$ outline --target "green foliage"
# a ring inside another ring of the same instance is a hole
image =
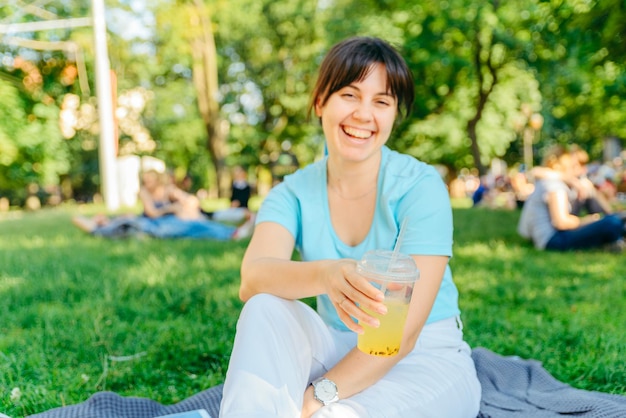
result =
[[[0,195],[5,195],[16,204],[23,202],[26,197],[28,185],[32,183],[38,185],[54,185],[59,183],[59,175],[67,172],[67,148],[59,131],[58,124],[59,109],[53,104],[36,103],[27,115],[25,111],[25,104],[17,89],[10,84],[0,79],[0,95],[3,99],[0,103],[0,157]]]
[[[205,156],[203,163],[207,164],[208,160],[206,149],[206,130],[199,116],[195,101],[193,87],[189,81],[184,79],[175,79],[163,85],[154,87],[155,98],[153,101],[154,113],[147,123],[157,142],[156,156],[168,162],[172,168],[182,167],[185,171],[189,171],[191,166],[195,166],[195,161]],[[206,173],[209,167],[205,166],[203,170],[202,177],[206,180]]]
[[[283,147],[283,143],[300,144],[299,149],[304,153],[298,156],[305,161],[312,161],[321,145],[314,126],[306,122],[306,109],[313,84],[314,69],[325,44],[322,29],[323,18],[316,9],[316,2],[300,0],[278,2],[270,0],[239,0],[236,5],[231,2],[217,2],[215,19],[218,23],[217,40],[218,48],[230,62],[221,78],[225,95],[222,109],[228,109],[227,115],[233,126],[246,123],[254,126],[258,131],[256,135],[234,136],[246,130],[240,128],[232,131],[231,142],[234,150],[244,153],[244,157],[253,158],[255,163],[267,164],[276,159]],[[241,28],[255,28],[253,37]],[[260,100],[251,108],[250,102],[256,98]],[[239,13],[235,10],[247,10],[249,13]]]
[[[543,115],[545,123],[534,147],[538,150],[554,143],[579,143],[599,159],[605,136],[626,137],[626,49],[624,39],[626,16],[623,1],[533,0],[508,1],[452,0],[441,2],[418,2],[407,0],[201,0],[207,5],[218,51],[220,113],[228,134],[227,164],[271,165],[286,148],[295,153],[302,164],[319,157],[323,142],[317,122],[308,120],[306,110],[318,63],[331,45],[347,36],[368,35],[384,37],[399,48],[413,71],[417,95],[412,116],[400,122],[389,144],[423,160],[446,165],[453,170],[478,164],[470,150],[472,138],[469,122],[475,119],[479,162],[486,164],[495,156],[514,164],[520,162],[522,104]],[[154,154],[178,171],[191,172],[206,187],[213,181],[206,133],[197,108],[197,93],[193,88],[190,0],[164,0],[143,3],[108,0],[110,65],[116,71],[120,91],[142,86],[154,94],[142,121],[159,144]],[[1,62],[0,75],[20,89],[23,111],[30,114],[34,104],[51,98],[60,104],[64,93],[94,94],[93,38],[88,27],[26,34],[38,40],[71,40],[81,47],[88,68],[90,92],[80,90],[78,80],[64,85],[62,73],[77,58],[60,51],[35,51],[0,43]],[[82,17],[89,14],[89,4],[54,0],[41,7],[61,17]],[[74,168],[88,165],[93,153],[78,151],[85,147],[70,146],[71,164],[67,174],[77,186],[83,175]],[[19,56],[36,65],[43,82],[31,90],[22,82],[27,74],[25,68],[14,68],[9,64]],[[14,22],[42,19],[10,4],[1,9]],[[85,130],[74,140],[93,142],[97,131]],[[0,144],[12,155],[5,138]]]
[[[551,8],[545,5],[539,9],[534,28],[543,35],[535,43],[537,52],[535,66],[538,71],[537,75],[542,87],[543,100],[547,104],[545,113],[547,136],[551,142],[567,143],[578,142],[591,151],[593,157],[600,158],[602,150],[601,139],[611,136],[626,138],[626,112],[626,85],[624,60],[625,54],[623,35],[625,9],[623,2],[607,0],[590,4],[566,0]]]
[[[7,166],[13,163],[17,157],[18,153],[18,147],[16,146],[14,138],[18,137],[21,125],[25,120],[25,113],[23,109],[23,104],[15,88],[11,85],[0,79],[0,95],[4,98],[0,102],[0,106],[2,117],[2,123],[0,126],[0,165]]]
[[[479,145],[483,163],[488,164],[493,157],[506,157],[510,147],[519,138],[514,121],[519,117],[521,103],[529,103],[535,108],[540,107],[541,94],[532,74],[520,56],[528,42],[517,30],[524,32],[518,10],[524,6],[517,3],[515,7],[507,3],[495,7],[490,2],[458,0],[450,2],[421,3],[402,1],[371,2],[372,12],[356,17],[350,16],[351,21],[358,20],[356,34],[379,36],[397,45],[406,59],[415,76],[416,96],[414,115],[402,123],[390,143],[396,148],[430,162],[443,164],[454,169],[473,166],[467,123],[477,112],[479,90],[487,91],[492,83],[494,90],[490,94],[477,128]],[[349,2],[340,6],[343,11],[331,19],[332,28],[340,31],[341,22],[347,19],[346,13],[361,2]],[[493,79],[489,66],[496,72],[498,79]],[[352,34],[341,32],[344,37]],[[515,160],[515,154],[509,160]]]
[[[107,240],[90,237],[72,226],[69,219],[76,207],[25,214],[15,211],[0,217],[0,323],[0,410],[12,416],[21,416],[85,400],[96,391],[112,390],[126,396],[148,397],[166,404],[174,403],[224,381],[237,320],[242,304],[238,298],[239,264],[247,243],[188,240]],[[583,389],[626,394],[626,367],[623,358],[626,342],[622,336],[626,315],[620,307],[626,294],[624,255],[597,252],[555,253],[537,251],[514,232],[519,212],[455,208],[455,247],[451,265],[459,291],[466,338],[472,347],[483,346],[499,353],[537,359],[558,379]],[[22,396],[11,398],[12,389],[19,388]],[[98,208],[86,207],[91,214]]]

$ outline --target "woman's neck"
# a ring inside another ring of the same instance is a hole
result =
[[[327,182],[329,190],[334,193],[343,200],[358,200],[370,195],[376,191],[378,175],[380,164],[380,157],[360,162],[352,162],[338,161],[329,157],[327,164]]]

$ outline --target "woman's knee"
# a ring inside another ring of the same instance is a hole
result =
[[[257,315],[255,314],[262,314],[268,310],[268,309],[272,309],[272,306],[277,304],[279,298],[275,296],[268,294],[261,293],[263,294],[257,294],[253,296],[245,302],[242,313]]]
[[[624,231],[624,227],[621,220],[618,216],[612,215],[606,215],[602,220],[598,221],[603,224],[606,235],[616,240],[623,236]]]
[[[269,294],[262,293],[253,296],[244,305],[241,316],[246,318],[246,320],[259,321],[265,322],[268,321],[279,321],[289,316],[291,308],[295,301],[285,299]]]
[[[264,293],[260,293],[251,297],[244,305],[244,309],[249,310],[264,310],[282,304],[282,302],[288,300],[270,294]]]

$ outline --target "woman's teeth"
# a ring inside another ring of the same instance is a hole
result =
[[[370,137],[372,133],[371,131],[358,129],[351,127],[343,127],[344,132],[350,136],[361,139],[365,139]]]

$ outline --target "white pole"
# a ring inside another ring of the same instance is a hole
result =
[[[115,134],[110,66],[107,47],[107,39],[104,4],[103,0],[92,0],[92,15],[93,21],[96,61],[96,89],[98,104],[100,131],[99,154],[101,185],[101,189],[107,209],[112,210],[118,209],[120,205],[117,176]]]

